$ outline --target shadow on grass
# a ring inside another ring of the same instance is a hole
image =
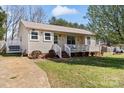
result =
[[[77,58],[78,57],[74,58],[62,59],[49,59],[51,60],[58,63],[64,63],[72,65],[87,65],[91,66],[106,67],[110,67],[120,69],[124,69],[124,58],[119,58],[105,57],[81,57]]]

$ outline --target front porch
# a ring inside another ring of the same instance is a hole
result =
[[[77,34],[73,34],[61,33],[57,34],[59,33],[55,33],[54,36],[54,43],[52,47],[52,48],[59,57],[60,58],[62,58],[63,53],[69,56],[69,57],[78,56],[78,55],[81,56],[85,56],[83,55],[87,56],[91,55],[92,56],[96,55],[98,52],[100,55],[101,49],[100,44],[96,44],[96,40],[95,40],[94,36],[83,35]]]
[[[80,56],[89,56],[100,55],[101,50],[101,46],[99,45],[92,46],[88,45],[77,46],[73,45],[69,45],[65,44],[64,47],[64,49],[62,49],[59,45],[55,44],[52,46],[52,48],[55,52],[57,56],[58,55],[61,59],[63,54],[61,53],[65,52],[69,57]]]

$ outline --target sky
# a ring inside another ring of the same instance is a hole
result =
[[[86,25],[88,23],[88,19],[84,19],[84,15],[85,17],[87,12],[88,6],[86,5],[41,5],[41,6],[43,9],[47,17],[46,18],[48,21],[51,17],[55,16],[57,18],[61,18],[67,20],[69,22],[75,23],[82,24]],[[34,7],[36,7],[36,5],[31,6]],[[5,7],[3,6],[2,6],[3,8]]]
[[[44,12],[46,15],[47,22],[50,18],[51,20],[51,17],[55,16],[56,18],[60,18],[64,19],[69,22],[75,23],[82,24],[86,25],[88,22],[88,20],[86,19],[84,19],[84,15],[85,17],[87,12],[88,6],[84,5],[79,6],[81,5],[41,5],[42,9],[43,7]],[[2,6],[3,10],[5,7],[6,6]],[[36,5],[31,6],[34,7],[36,7]],[[11,32],[8,31],[8,33],[12,34],[11,33]],[[10,15],[12,14],[10,13],[9,13]]]
[[[62,18],[70,22],[76,23],[75,22],[77,23],[86,25],[88,22],[88,21],[89,20],[82,18],[86,15],[88,6],[84,5],[85,6],[75,5],[63,5],[65,6],[57,5],[46,5],[42,6],[43,9],[49,20],[52,16],[55,16],[57,18]]]
[[[46,17],[47,21],[46,19],[47,22],[50,18],[51,20],[51,17],[55,16],[56,18],[60,18],[64,19],[69,22],[75,23],[82,24],[86,25],[88,22],[88,20],[86,19],[84,19],[84,15],[85,17],[87,12],[88,6],[84,5],[41,5],[41,6],[37,6],[42,8],[43,8],[45,15],[46,13]],[[2,5],[4,6],[1,6],[4,10],[6,6]],[[37,7],[36,5],[32,5],[31,7]],[[11,12],[8,11],[9,15],[11,15]],[[9,34],[9,31],[8,32]]]

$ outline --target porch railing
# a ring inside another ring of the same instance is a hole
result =
[[[66,44],[64,44],[64,50],[69,56],[70,58],[71,56],[71,51],[70,47]]]
[[[87,45],[86,47],[86,51],[91,52],[100,52],[101,50],[101,49],[100,45]]]
[[[7,45],[20,45],[21,44],[20,40],[16,39],[12,40],[7,40]]]
[[[70,47],[72,45],[65,45],[68,46],[70,49],[71,52],[95,52],[99,51],[97,52],[101,51],[101,49],[100,45],[76,45],[78,46],[74,45],[76,46],[73,50],[73,47]]]
[[[59,45],[55,44],[52,46],[52,48],[55,52],[57,56],[58,54],[59,58],[62,58],[62,54],[61,47]]]

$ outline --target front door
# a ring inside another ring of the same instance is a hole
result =
[[[76,42],[75,38],[76,40],[75,36],[69,35],[67,37],[67,43],[69,47],[70,47],[72,51],[75,51],[76,49]]]
[[[58,44],[58,35],[56,33],[54,36],[54,44]]]
[[[70,45],[75,45],[76,44],[75,40],[76,42],[75,37],[75,36],[68,35],[67,38],[67,44]]]

